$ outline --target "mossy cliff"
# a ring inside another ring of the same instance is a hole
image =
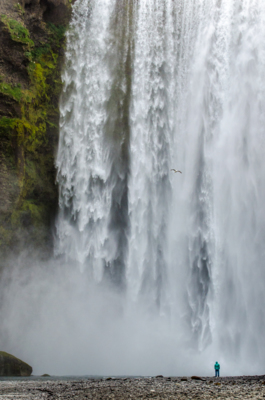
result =
[[[32,373],[32,367],[26,363],[12,355],[8,353],[1,351],[0,352],[0,376],[30,376]]]
[[[71,15],[71,0],[1,0],[0,7],[0,254],[7,254],[11,251],[19,251],[26,246],[43,249],[47,255],[51,249],[51,227],[57,205],[57,189],[55,183],[55,175],[54,158],[58,137],[58,127],[59,117],[58,104],[61,87],[60,72],[64,52],[65,32]]]

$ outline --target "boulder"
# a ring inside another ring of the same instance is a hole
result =
[[[0,351],[0,376],[30,376],[32,372],[32,367],[26,363],[12,355],[5,352]]]
[[[198,376],[191,376],[191,379],[196,380],[204,381],[206,380]]]

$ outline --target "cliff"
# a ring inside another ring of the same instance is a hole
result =
[[[64,51],[65,32],[70,18],[71,10],[71,0],[8,0],[1,0],[0,9],[0,252],[2,256],[10,252],[18,252],[23,248],[41,249],[45,256],[50,254],[52,247],[52,239],[51,229],[57,205],[57,191],[55,180],[54,156],[56,152],[59,119],[58,104],[61,87],[60,72]]]

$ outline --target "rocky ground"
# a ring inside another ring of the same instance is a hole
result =
[[[265,398],[265,376],[243,376],[241,377],[207,378],[200,379],[172,377],[128,378],[84,379],[80,380],[54,380],[45,378],[30,380],[4,380],[0,381],[0,399],[10,400],[15,399],[91,399],[95,400],[112,399],[203,399],[261,399]]]

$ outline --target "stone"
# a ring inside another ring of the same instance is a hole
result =
[[[0,351],[0,376],[30,376],[32,372],[32,367],[26,363],[12,355],[8,353]]]
[[[205,379],[202,378],[198,376],[191,376],[191,379],[196,380],[204,381]]]
[[[203,384],[196,384],[194,380],[189,379],[183,384],[176,384],[173,380],[169,382],[164,379],[156,379],[155,377],[137,378],[128,378],[125,382],[124,378],[116,378],[109,381],[105,379],[84,378],[77,381],[71,379],[67,380],[63,379],[37,379],[31,380],[23,379],[19,383],[15,380],[0,380],[0,398],[10,398],[10,392],[16,394],[11,396],[14,399],[32,398],[37,399],[45,398],[49,399],[82,400],[92,400],[113,399],[117,400],[138,399],[145,400],[150,399],[155,400],[184,399],[194,400],[205,399],[218,400],[223,399],[259,400],[265,397],[265,386],[260,384],[265,378],[264,376],[256,377],[245,377],[233,377],[237,386],[232,385],[231,381],[231,377],[224,377],[220,378],[220,385],[215,386]],[[207,383],[210,381],[211,377],[205,377]]]

